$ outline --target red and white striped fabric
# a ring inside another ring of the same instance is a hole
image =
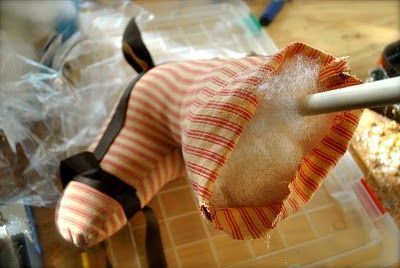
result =
[[[149,201],[165,184],[187,172],[188,178],[199,200],[199,209],[206,218],[212,222],[217,229],[223,230],[235,239],[261,238],[282,219],[297,210],[310,199],[330,170],[345,152],[361,115],[361,111],[344,112],[337,116],[328,133],[302,161],[296,174],[289,184],[290,193],[284,201],[265,205],[264,207],[250,207],[215,209],[209,200],[213,190],[213,184],[217,179],[222,168],[234,149],[239,137],[256,110],[259,103],[259,96],[256,89],[260,82],[264,79],[278,75],[283,63],[298,53],[318,60],[322,68],[318,77],[319,83],[328,90],[361,83],[358,79],[346,74],[349,70],[347,60],[334,57],[301,43],[293,43],[272,57],[257,56],[240,59],[219,59],[176,62],[158,66],[150,70],[139,80],[131,94],[124,126],[101,162],[101,168],[136,188],[142,206],[146,205]],[[57,222],[61,233],[67,240],[78,241],[80,237],[85,237],[85,245],[91,245],[111,235],[124,225],[126,220],[117,204],[111,200],[108,205],[106,199],[76,183],[70,183],[60,203]],[[95,203],[101,204],[101,209],[84,200],[89,197],[98,199]],[[101,136],[99,136],[89,149],[93,150]],[[108,207],[113,212],[111,216],[103,210]],[[89,231],[96,234],[95,238],[87,236]],[[104,218],[111,222],[104,223]]]
[[[114,233],[127,223],[127,219],[121,206],[117,201],[85,184],[78,182],[72,181],[65,190],[62,198],[60,201],[56,214],[57,226],[59,231],[66,240],[70,241],[79,247],[87,247],[100,242]]]

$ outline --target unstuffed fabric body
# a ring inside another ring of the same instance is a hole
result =
[[[297,210],[311,198],[331,169],[345,152],[358,122],[361,111],[357,110],[324,117],[319,122],[321,131],[310,130],[310,141],[292,165],[291,171],[281,170],[283,175],[275,178],[263,177],[254,181],[258,196],[265,191],[265,196],[254,201],[248,193],[233,200],[229,195],[252,183],[248,179],[251,169],[244,171],[243,166],[234,163],[241,162],[241,154],[235,155],[235,150],[245,150],[252,133],[258,133],[253,129],[244,134],[243,143],[239,139],[254,118],[260,124],[264,116],[268,122],[268,100],[264,102],[268,89],[268,83],[285,73],[286,63],[299,56],[313,61],[317,67],[313,84],[316,90],[330,90],[361,83],[348,74],[349,68],[346,60],[328,55],[301,43],[293,43],[272,57],[254,56],[241,59],[221,59],[174,62],[153,67],[139,79],[130,95],[124,125],[100,162],[102,169],[135,188],[142,207],[167,183],[186,174],[189,182],[198,198],[199,210],[214,227],[225,232],[234,239],[248,239],[264,237],[278,222]],[[81,182],[71,182],[66,188],[57,212],[57,225],[62,236],[79,246],[89,246],[106,239],[125,225],[127,221],[120,203]],[[270,164],[276,162],[264,158],[266,163],[265,169],[277,168]],[[103,134],[102,132],[88,150],[93,151]],[[234,187],[229,188],[229,177],[235,177]],[[282,162],[293,156],[281,153]],[[247,153],[246,161],[252,161],[251,153]],[[287,139],[289,135],[282,135],[282,140]],[[108,127],[106,121],[103,131]],[[233,164],[229,164],[231,155]]]

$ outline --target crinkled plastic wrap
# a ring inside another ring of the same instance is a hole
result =
[[[124,60],[121,48],[123,32],[130,19],[134,16],[138,23],[145,23],[152,19],[152,15],[144,9],[129,1],[112,1],[107,5],[96,4],[90,1],[81,3],[81,10],[80,21],[82,30],[85,34],[83,38],[70,50],[66,58],[63,62],[63,75],[69,79],[76,86],[84,86],[96,83],[102,84],[106,83],[114,86],[114,88],[127,84],[133,77],[136,73]]]
[[[67,42],[55,49],[52,69],[17,54],[13,49],[13,45],[8,42],[4,33],[0,33],[0,204],[16,202],[36,206],[53,206],[60,195],[60,188],[57,182],[58,168],[60,160],[87,147],[94,138],[118,97],[130,80],[135,76],[135,72],[124,62],[120,48],[123,30],[129,19],[135,16],[139,20],[145,20],[150,16],[148,12],[134,4],[126,1],[113,2],[112,6],[102,6],[87,2],[82,2],[81,26],[83,30],[74,37],[80,36],[80,40],[72,44]]]
[[[69,96],[64,94],[65,88],[57,72],[15,54],[8,46],[2,45],[0,54],[2,58],[1,71],[7,70],[9,66],[18,67],[20,73],[8,81],[4,74],[0,83],[0,181],[0,203],[7,203],[13,201],[21,201],[27,204],[47,205],[51,200],[55,200],[59,193],[54,183],[58,161],[57,152],[50,147],[63,142],[59,135],[62,129],[60,116],[61,110],[67,108],[69,101]]]
[[[110,109],[106,102],[107,98],[113,93],[106,85],[98,86],[93,85],[76,89],[69,85],[59,72],[38,64],[15,54],[14,57],[8,57],[16,63],[21,64],[23,70],[18,77],[8,81],[2,81],[0,85],[0,127],[1,131],[0,152],[0,203],[19,202],[30,205],[47,206],[52,204],[58,199],[59,191],[55,183],[60,159],[86,146],[92,140]],[[13,53],[2,48],[2,53]],[[96,94],[100,94],[103,98],[95,98]],[[7,60],[3,67],[8,65]]]

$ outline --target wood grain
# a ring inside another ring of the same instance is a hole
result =
[[[368,0],[346,1],[331,0],[321,1],[309,0],[305,1],[294,0],[288,2],[270,25],[265,28],[278,47],[282,47],[289,43],[296,41],[302,41],[314,47],[325,51],[335,56],[350,56],[350,64],[353,74],[364,80],[368,77],[368,72],[375,64],[384,47],[390,43],[400,38],[400,1],[378,1]],[[246,0],[252,11],[258,17],[265,7],[265,1],[255,0]]]

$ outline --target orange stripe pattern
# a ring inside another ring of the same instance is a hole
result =
[[[150,200],[166,183],[187,173],[189,181],[198,197],[200,211],[218,229],[223,230],[235,239],[261,238],[282,219],[296,211],[310,199],[330,170],[344,153],[356,127],[361,114],[360,110],[338,114],[328,133],[302,161],[297,172],[289,184],[290,193],[283,202],[268,204],[264,207],[248,207],[217,209],[208,201],[213,192],[213,184],[217,179],[222,168],[228,159],[245,127],[255,112],[260,101],[257,88],[262,81],[278,74],[284,62],[296,55],[301,54],[317,60],[321,66],[318,80],[321,87],[329,90],[361,83],[358,79],[348,75],[349,69],[346,59],[334,57],[301,43],[293,43],[272,57],[249,57],[241,59],[224,59],[175,62],[158,66],[150,70],[139,80],[131,94],[124,126],[101,162],[103,169],[136,188],[142,206],[146,205]],[[61,231],[69,225],[74,226],[73,231],[79,233],[86,231],[95,234],[110,235],[109,231],[105,232],[99,225],[103,223],[96,209],[92,212],[75,210],[71,198],[68,186],[60,207],[58,223]],[[90,224],[81,218],[86,216],[89,212],[91,219],[90,228],[82,224]],[[72,197],[76,195],[86,196],[86,192],[74,189]],[[90,150],[94,149],[101,135],[91,145]],[[68,210],[68,215],[61,214],[61,208]],[[115,221],[122,223],[124,218]]]

